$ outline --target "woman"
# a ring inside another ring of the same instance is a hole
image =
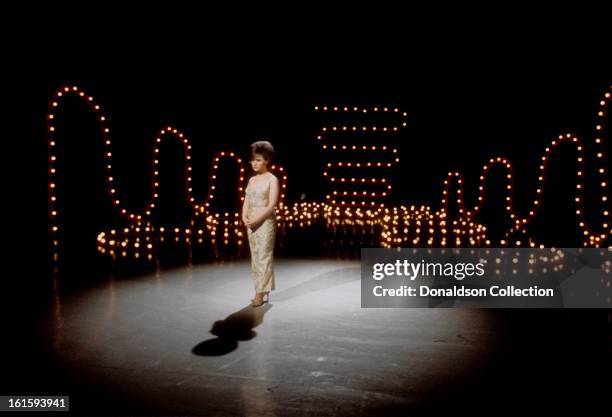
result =
[[[256,293],[255,298],[251,300],[252,306],[261,306],[264,302],[264,296],[268,296],[270,291],[275,289],[275,278],[273,266],[273,255],[276,233],[276,217],[275,210],[279,197],[279,182],[276,176],[269,171],[275,153],[272,145],[266,141],[257,141],[250,146],[251,154],[251,165],[255,175],[250,178],[245,191],[245,197],[242,209],[242,219],[247,228],[247,232],[251,255],[251,269]]]

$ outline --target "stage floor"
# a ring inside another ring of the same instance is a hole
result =
[[[36,333],[28,350],[14,349],[25,356],[20,372],[15,365],[12,392],[21,395],[43,393],[71,395],[71,407],[81,415],[325,416],[396,415],[406,412],[425,414],[445,409],[485,410],[490,405],[510,401],[505,407],[519,406],[518,392],[539,388],[538,396],[571,385],[589,383],[574,379],[594,374],[595,359],[593,326],[583,326],[584,317],[558,310],[412,309],[361,309],[359,261],[286,258],[276,261],[276,288],[270,295],[270,302],[254,309],[248,303],[254,292],[247,259],[174,268],[130,278],[110,278],[105,284],[66,294],[55,294],[48,309],[37,316]],[[580,368],[559,360],[578,346],[593,353],[593,357],[583,359]]]

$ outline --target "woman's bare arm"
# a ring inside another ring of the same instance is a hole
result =
[[[244,203],[243,201],[242,212],[242,219],[244,224],[247,225],[248,221],[249,200],[248,196],[245,191]]]

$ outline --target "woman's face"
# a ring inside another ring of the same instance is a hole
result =
[[[256,173],[263,172],[267,171],[267,165],[268,161],[262,156],[264,155],[259,154],[255,153],[257,154],[253,154],[251,161],[250,161],[253,169]]]

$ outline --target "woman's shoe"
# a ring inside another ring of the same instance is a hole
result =
[[[257,293],[256,297],[255,298],[251,300],[251,304],[253,307],[257,307],[262,305],[264,304],[263,297],[263,293]]]

